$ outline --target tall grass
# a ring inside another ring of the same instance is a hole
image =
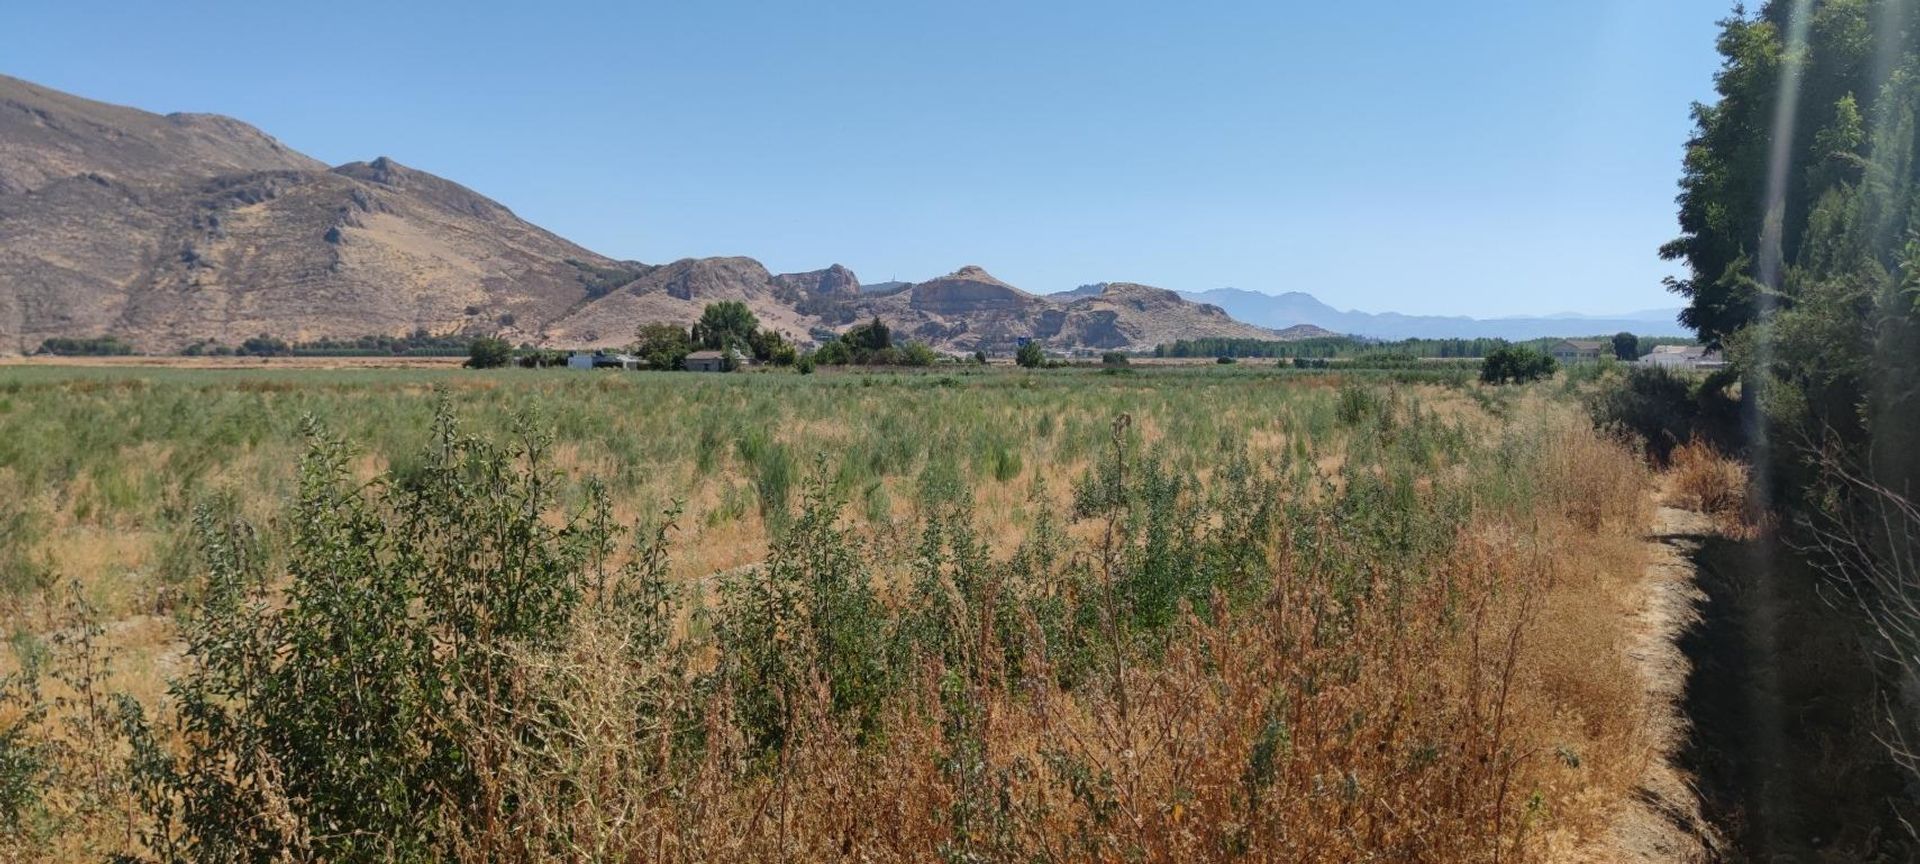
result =
[[[122,700],[125,743],[108,748],[127,780],[120,817],[49,818],[35,836],[123,836],[118,850],[171,861],[270,854],[331,860],[1530,860],[1594,834],[1638,771],[1636,690],[1618,656],[1617,580],[1635,574],[1647,479],[1630,449],[1595,435],[1564,406],[1527,396],[1502,421],[1443,388],[1211,370],[1121,376],[749,376],[720,379],[515,373],[454,377],[437,411],[420,375],[24,378],[0,425],[46,440],[53,452],[6,451],[52,528],[33,548],[77,561],[60,543],[103,524],[148,526],[158,553],[120,584],[176,585],[185,647],[168,696]],[[58,441],[52,427],[87,414],[116,419],[83,446]],[[117,474],[127,479],[81,517],[72,491]],[[201,412],[205,437],[155,407]]]

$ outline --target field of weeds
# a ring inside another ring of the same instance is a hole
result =
[[[1641,570],[1650,481],[1636,452],[1596,433],[1565,394],[1247,369],[707,376],[548,371],[87,369],[0,367],[0,602],[10,641],[0,711],[0,836],[9,856],[58,860],[900,860],[1554,861],[1593,842],[1647,759],[1640,691],[1622,656],[1622,598]]]

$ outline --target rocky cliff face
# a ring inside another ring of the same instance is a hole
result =
[[[857,297],[861,292],[861,284],[853,272],[842,265],[834,264],[828,268],[804,273],[784,274],[772,277],[774,287],[796,298],[809,296],[826,298],[845,297]]]
[[[297,341],[412,332],[497,334],[514,341],[567,347],[624,345],[644,322],[692,323],[708,302],[745,301],[765,323],[800,341],[878,315],[901,334],[949,351],[1008,350],[1021,338],[1042,338],[1055,348],[1144,348],[1179,337],[1272,335],[1164,291],[1123,283],[1051,298],[1035,297],[972,265],[927,282],[872,293],[844,265],[776,276],[750,258],[688,259],[658,266],[608,259],[519,219],[508,208],[456,183],[382,158],[329,168],[239,121],[213,115],[162,115],[92,101],[0,76],[0,353],[32,351],[46,338],[116,336],[148,352],[169,352],[206,339],[232,344],[262,333]]]

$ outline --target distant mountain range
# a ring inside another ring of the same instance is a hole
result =
[[[713,300],[742,300],[767,325],[803,342],[819,339],[879,315],[898,333],[948,351],[1006,351],[1031,338],[1060,349],[1143,350],[1179,338],[1290,338],[1284,334],[1236,321],[1217,307],[1187,301],[1171,291],[1119,282],[1093,294],[1068,298],[1036,297],[971,266],[928,282],[866,285],[841,265],[805,273],[774,274],[750,257],[688,259],[660,265],[610,259],[539,228],[472,190],[385,158],[328,167],[236,119],[204,114],[158,114],[96,102],[0,75],[0,353],[28,353],[52,337],[117,337],[144,351],[169,352],[209,339],[232,345],[262,333],[294,341],[429,332],[438,335],[489,335],[556,347],[602,347],[628,343],[644,322],[692,323]]]
[[[1614,316],[1591,316],[1567,313],[1541,317],[1508,317],[1479,319],[1461,316],[1431,316],[1341,311],[1304,292],[1289,292],[1276,295],[1225,287],[1202,292],[1182,292],[1186,299],[1218,306],[1240,321],[1277,330],[1302,323],[1341,333],[1381,339],[1487,337],[1517,340],[1551,337],[1612,334],[1623,331],[1652,336],[1688,336],[1692,333],[1678,323],[1679,308],[1649,310]]]

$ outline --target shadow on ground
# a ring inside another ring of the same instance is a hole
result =
[[[1705,814],[1728,841],[1722,859],[1729,862],[1826,861],[1915,861],[1920,854],[1895,808],[1902,783],[1873,734],[1872,714],[1882,702],[1873,682],[1872,658],[1852,631],[1853,620],[1820,598],[1812,569],[1774,540],[1735,541],[1711,536],[1697,538],[1698,586],[1705,595],[1698,622],[1683,635],[1680,646],[1692,665],[1683,707],[1693,727],[1677,759],[1697,780]]]

